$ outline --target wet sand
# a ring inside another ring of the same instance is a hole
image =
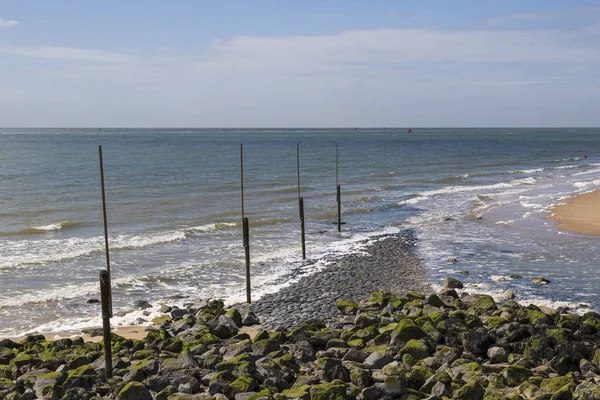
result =
[[[600,236],[600,190],[593,192],[577,195],[565,200],[565,204],[558,205],[550,210],[550,218],[556,220],[558,228],[566,231],[588,235]]]

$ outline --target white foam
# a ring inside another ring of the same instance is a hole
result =
[[[189,228],[189,230],[199,232],[213,232],[231,228],[235,227],[239,224],[233,223],[214,223],[203,225],[193,227]]]

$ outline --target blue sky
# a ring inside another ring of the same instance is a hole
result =
[[[425,126],[600,126],[600,0],[404,1],[305,0],[289,1],[125,1],[0,0],[0,126],[21,127],[63,126],[68,127],[240,127]]]

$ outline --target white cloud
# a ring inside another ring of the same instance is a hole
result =
[[[30,67],[35,71],[19,82],[19,69],[0,66],[0,75],[14,78],[5,80],[23,92],[22,103],[8,102],[0,108],[0,117],[22,125],[17,118],[35,99],[40,115],[52,115],[52,119],[38,125],[219,126],[275,126],[514,125],[600,125],[596,109],[600,108],[599,81],[594,68],[600,61],[600,33],[588,25],[576,30],[485,30],[397,29],[352,30],[329,35],[274,37],[240,36],[212,42],[206,52],[193,52],[174,49],[166,54],[159,52],[145,58],[107,51],[53,47],[5,48],[0,51],[26,56],[70,60],[58,69],[47,69],[44,63]]]
[[[41,46],[37,47],[6,47],[0,48],[0,52],[23,56],[50,59],[72,60],[83,61],[111,63],[120,63],[132,61],[134,59],[132,56],[120,53],[103,51],[103,50],[76,48],[49,46]]]
[[[15,26],[19,24],[19,21],[13,20],[7,20],[1,17],[0,18],[0,28],[10,28]]]

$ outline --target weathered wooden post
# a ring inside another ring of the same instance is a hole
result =
[[[110,321],[111,316],[110,313],[110,281],[108,271],[104,270],[101,270],[99,275],[100,279],[100,287],[102,311],[103,331],[104,352],[105,362],[105,375],[106,381],[112,377],[112,347]]]
[[[337,218],[338,232],[341,232],[341,189],[339,184],[338,161],[338,143],[336,143],[336,188],[337,210]]]
[[[250,272],[250,258],[249,235],[249,227],[248,218],[245,218],[244,209],[244,186],[243,163],[243,146],[240,142],[240,168],[241,190],[241,199],[242,221],[243,239],[243,243],[245,255],[246,277],[246,291],[247,303],[251,304],[251,295]]]
[[[111,277],[110,262],[109,249],[108,236],[107,219],[106,204],[105,189],[104,176],[103,165],[102,146],[99,146],[99,154],[100,174],[101,184],[102,206],[103,212],[104,234],[105,249],[106,261],[106,269],[108,276],[108,304],[109,318],[113,316],[112,298]]]
[[[297,159],[297,186],[298,192],[299,210],[299,214],[301,226],[301,233],[302,255],[302,259],[306,259],[305,233],[304,210],[304,205],[303,198],[300,193],[300,174],[299,151],[299,143],[297,143],[296,151]]]

